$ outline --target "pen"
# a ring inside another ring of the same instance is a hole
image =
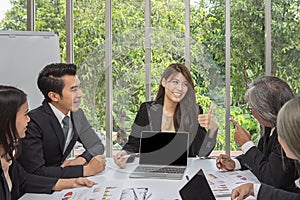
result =
[[[224,158],[219,158],[217,159],[217,163],[221,163],[223,161],[230,161],[232,159],[230,158],[222,157]]]
[[[204,157],[198,157],[203,160],[208,159],[217,159],[214,157],[208,157],[202,156]]]
[[[144,188],[145,192],[144,190],[143,196],[143,200],[146,200],[146,196],[148,191],[148,188]]]
[[[189,178],[187,174],[186,177],[187,181],[189,181]]]
[[[229,158],[220,158],[224,161],[229,161],[231,159]]]
[[[134,188],[131,188],[133,192],[134,196],[134,199],[137,200],[138,200],[138,198]]]
[[[225,193],[221,194],[216,194],[215,197],[230,197],[231,195],[231,193]]]
[[[131,153],[133,154],[129,154],[122,156],[121,155],[121,159],[132,157],[140,156],[139,155],[139,153]]]
[[[152,193],[150,193],[146,198],[146,200],[147,200],[151,197]]]

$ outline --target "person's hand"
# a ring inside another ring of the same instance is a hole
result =
[[[67,166],[72,166],[81,165],[85,165],[86,163],[86,161],[84,157],[79,156],[75,159],[71,160],[65,160],[61,166],[63,168]]]
[[[96,184],[95,182],[91,181],[86,178],[81,177],[79,178],[68,178],[58,179],[58,180],[54,186],[53,185],[52,190],[56,191],[60,191],[66,189],[74,188],[85,187],[91,187]]]
[[[72,188],[87,187],[91,187],[96,184],[95,182],[91,181],[86,178],[80,177],[81,178],[76,178],[72,186]]]
[[[210,105],[210,107],[207,114],[199,114],[198,117],[198,121],[200,125],[201,126],[208,129],[216,129],[218,128],[218,124],[214,121],[212,113],[213,109],[213,105]]]
[[[106,163],[105,156],[103,155],[97,155],[92,158],[88,164],[83,167],[83,175],[86,176],[91,176],[97,174],[101,172],[105,169]]]
[[[251,195],[254,196],[254,187],[253,183],[248,183],[241,185],[233,189],[231,195],[231,199],[234,200],[241,200],[246,198]]]
[[[216,160],[216,164],[217,168],[225,171],[230,171],[234,170],[235,166],[235,162],[231,159],[229,155],[224,154],[220,154]]]
[[[230,118],[229,120],[236,126],[234,138],[235,141],[241,146],[246,143],[246,142],[251,141],[251,137],[249,133],[249,132],[246,131],[238,122],[233,119]]]
[[[124,169],[126,165],[126,163],[128,159],[129,158],[124,158],[122,157],[129,154],[124,150],[123,150],[119,152],[113,156],[115,164],[117,164],[120,168]]]

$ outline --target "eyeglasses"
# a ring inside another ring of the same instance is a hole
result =
[[[252,113],[254,109],[250,106],[248,104],[247,110],[251,113]]]

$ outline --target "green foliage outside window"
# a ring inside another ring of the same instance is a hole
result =
[[[112,62],[113,86],[113,114],[115,128],[123,128],[127,135],[130,133],[130,128],[140,104],[145,101],[145,60],[144,12],[145,6],[143,0],[114,0],[112,8],[112,30],[113,58]],[[215,104],[214,112],[220,127],[216,149],[225,150],[225,5],[225,0],[199,0],[191,4],[190,14],[191,18],[190,36],[191,56],[191,72],[196,85],[197,100],[206,112],[212,102]],[[244,96],[247,86],[254,78],[264,75],[265,62],[264,3],[260,1],[242,0],[231,1],[231,116],[238,121],[251,133],[253,139],[256,143],[260,135],[260,128],[257,122],[247,111]],[[105,130],[105,77],[106,69],[104,61],[105,53],[105,1],[93,0],[74,0],[74,46],[75,62],[78,66],[83,90],[85,95],[82,106],[95,129],[99,130]],[[151,100],[155,97],[162,71],[172,62],[184,62],[184,1],[178,0],[151,0]],[[296,93],[300,91],[299,78],[300,74],[299,61],[300,45],[299,30],[299,20],[300,7],[299,2],[290,0],[286,1],[274,0],[272,4],[272,74],[281,77],[289,83]],[[65,0],[36,0],[36,31],[55,31],[59,34],[62,62],[66,57],[66,30]],[[14,0],[12,9],[7,12],[6,16],[0,23],[0,28],[4,30],[26,30],[26,1]],[[231,150],[240,149],[231,138]],[[235,129],[231,127],[232,138]]]

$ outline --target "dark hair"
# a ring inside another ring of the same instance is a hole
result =
[[[19,135],[17,131],[16,124],[16,115],[20,108],[27,100],[26,94],[22,91],[12,86],[8,86],[0,85],[0,139],[0,143],[3,147],[4,151],[4,157],[8,160],[15,158],[19,155],[20,149],[18,141],[19,141]]]
[[[49,92],[53,92],[58,93],[61,97],[62,95],[62,91],[64,87],[64,81],[60,78],[66,75],[71,75],[75,76],[76,74],[76,66],[75,64],[61,63],[54,63],[46,66],[40,71],[37,82],[38,86],[38,87],[44,96],[45,100],[51,103],[51,99],[47,96]]]
[[[261,118],[269,122],[276,127],[276,122],[278,113],[280,109],[286,102],[294,97],[294,95],[291,89],[288,84],[279,78],[272,76],[264,76],[254,80],[250,85],[246,93],[246,98],[249,104],[257,113]]]
[[[176,108],[173,119],[174,123],[174,127],[176,131],[186,131],[192,133],[194,133],[194,129],[196,129],[197,125],[197,117],[199,108],[198,107],[196,103],[196,98],[194,89],[194,85],[189,69],[183,64],[177,63],[173,63],[168,66],[163,73],[161,78],[159,87],[158,92],[156,96],[156,100],[162,98],[164,98],[165,92],[165,87],[163,87],[162,83],[163,79],[167,80],[171,78],[177,74],[180,73],[185,77],[189,84],[188,85],[188,89],[187,93],[183,99],[179,102]]]

